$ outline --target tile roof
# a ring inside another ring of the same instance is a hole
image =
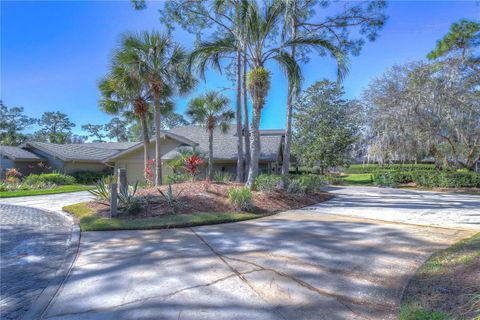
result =
[[[219,160],[233,160],[237,158],[237,142],[236,129],[234,125],[231,125],[226,133],[222,133],[219,129],[215,129],[214,134],[213,143],[214,159]],[[277,157],[284,132],[283,130],[261,130],[261,151],[260,160],[276,161]],[[208,133],[205,128],[202,127],[189,125],[190,126],[182,126],[171,129],[170,132],[183,136],[198,143],[197,150],[202,153],[208,153]],[[174,155],[172,154],[165,154],[165,160]]]
[[[67,144],[57,144],[38,142],[27,142],[25,147],[36,148],[59,158],[65,161],[101,161],[139,143],[139,142],[104,143]]]
[[[44,159],[33,153],[23,149],[21,147],[9,146],[0,146],[0,155],[4,155],[13,160],[44,160]]]

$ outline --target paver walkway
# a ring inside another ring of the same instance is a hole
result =
[[[71,222],[62,215],[37,209],[10,205],[0,204],[0,240],[1,244],[0,251],[1,255],[0,264],[0,319],[20,319],[55,276],[57,270],[64,260],[67,246],[70,239],[72,226]]]
[[[0,274],[0,319],[20,319],[36,300],[52,282],[56,276],[61,277],[58,272],[65,260],[70,243],[72,234],[72,219],[61,211],[62,206],[89,200],[93,196],[87,192],[76,192],[72,193],[6,198],[0,198],[0,241],[1,245]]]
[[[409,278],[430,254],[478,231],[480,208],[474,205],[480,198],[472,197],[468,201],[462,196],[448,198],[448,204],[436,204],[422,193],[399,191],[406,200],[404,206],[398,197],[390,197],[395,209],[385,203],[389,197],[383,189],[369,188],[367,200],[363,202],[365,216],[372,214],[385,220],[399,210],[408,216],[424,215],[426,208],[433,210],[441,207],[452,212],[451,226],[467,226],[471,229],[441,228],[366,219],[362,217],[350,217],[340,212],[334,215],[325,212],[339,205],[348,210],[353,206],[348,195],[337,201],[335,206],[328,203],[300,210],[294,210],[270,217],[238,223],[173,230],[83,232],[79,255],[74,268],[65,285],[47,311],[46,319],[298,319],[396,319],[400,298]],[[431,215],[433,225],[440,223]],[[384,210],[392,213],[385,217]],[[357,203],[363,203],[358,195]]]

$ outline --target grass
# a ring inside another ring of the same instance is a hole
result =
[[[346,185],[372,185],[373,183],[372,175],[369,173],[362,173],[360,174],[348,174],[341,177],[341,178]]]
[[[31,190],[7,191],[0,191],[0,198],[15,197],[30,196],[41,195],[52,194],[65,193],[81,191],[90,190],[96,188],[92,186],[74,185],[63,185],[51,189]]]
[[[480,257],[480,232],[471,237],[463,240],[462,240],[443,250],[431,256],[422,266],[417,272],[418,275],[423,276],[437,276],[449,271],[454,267],[471,263],[477,258]]]
[[[474,264],[480,259],[480,232],[471,237],[460,241],[447,248],[432,255],[417,271],[415,275],[410,282],[404,296],[399,316],[399,320],[432,320],[455,319],[465,319],[462,314],[466,310],[473,310],[475,314],[480,314],[480,290],[470,296],[472,297],[467,304],[460,307],[463,310],[450,310],[450,314],[440,308],[434,306],[445,305],[445,301],[451,301],[461,295],[457,291],[454,296],[450,295],[444,297],[442,301],[429,300],[439,298],[435,288],[442,287],[449,290],[451,285],[458,286],[458,283],[451,284],[451,276],[471,269]],[[473,319],[480,320],[480,316]],[[463,290],[467,290],[462,285]]]
[[[80,227],[82,231],[128,230],[153,229],[171,228],[186,227],[242,221],[262,217],[263,215],[253,213],[233,212],[182,214],[171,214],[154,217],[132,219],[122,218],[105,218],[97,215],[93,209],[87,206],[87,203],[80,203],[63,207],[63,210],[76,216],[80,222]]]
[[[399,317],[400,320],[444,320],[449,319],[449,315],[447,313],[443,312],[436,311],[432,311],[421,309],[416,308],[410,305],[405,305],[401,307]]]

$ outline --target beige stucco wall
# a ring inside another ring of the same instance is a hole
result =
[[[105,164],[97,162],[65,162],[64,167],[64,173],[67,174],[72,174],[79,171],[85,171],[100,172],[107,169],[108,168]]]
[[[143,146],[129,153],[127,153],[120,157],[115,160],[115,168],[123,168],[127,169],[127,181],[129,184],[133,184],[137,181],[141,182],[145,182],[144,175],[144,169]],[[180,142],[169,138],[162,138],[160,147],[161,155],[164,155],[170,151],[182,145]],[[172,170],[165,163],[165,161],[162,161],[162,175],[164,182],[167,175],[172,173]],[[155,143],[151,142],[149,146],[149,154],[150,158],[153,158],[155,154]]]

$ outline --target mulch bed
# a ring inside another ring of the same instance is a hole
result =
[[[235,186],[243,186],[243,184],[198,181],[196,182],[186,182],[172,185],[173,189],[175,195],[179,194],[178,201],[178,212],[182,214],[189,214],[201,212],[231,212],[236,211],[230,204],[228,200],[228,190]],[[321,192],[310,194],[292,194],[282,190],[278,190],[273,192],[253,192],[253,212],[261,214],[270,214],[292,209],[296,209],[322,202],[332,198],[333,196],[325,192]],[[152,188],[140,189],[136,192],[136,196],[144,197],[147,201],[148,205],[141,210],[135,217],[142,218],[156,216],[170,213],[170,208],[161,196],[156,187]],[[109,217],[109,207],[101,203],[91,202],[89,206],[97,211],[98,215]],[[165,193],[168,187],[162,186],[158,188]]]

